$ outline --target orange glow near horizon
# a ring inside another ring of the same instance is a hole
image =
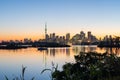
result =
[[[14,40],[24,40],[24,38],[32,39],[33,41],[36,40],[43,39],[45,37],[41,35],[9,35],[3,36],[5,35],[0,35],[0,41],[5,40],[5,41]]]
[[[0,34],[0,41],[5,40],[5,41],[14,40],[24,40],[24,38],[32,39],[34,41],[35,40],[44,39],[45,36],[44,33],[40,34],[41,33],[37,33],[31,32],[33,33],[25,33],[27,34],[21,33],[10,33]],[[119,33],[110,33],[112,34],[108,33],[104,34],[106,33],[100,33],[92,31],[91,30],[92,34],[92,35],[96,36],[98,39],[102,38],[109,34],[110,35],[115,36],[113,35],[119,36]],[[65,33],[61,32],[62,33],[58,32],[56,33],[55,31],[56,37],[57,35],[60,36],[64,36],[68,33],[63,32]],[[71,38],[76,34],[80,34],[80,32],[76,32],[75,34],[75,32],[71,32],[70,34]],[[85,32],[86,34],[87,37],[87,32]],[[48,34],[50,35],[49,31]],[[52,33],[53,33],[53,32],[52,31]]]
[[[15,34],[13,35],[0,35],[0,41],[5,40],[5,41],[14,40],[24,40],[24,38],[32,39],[34,41],[35,40],[44,39],[44,34],[38,35],[21,35],[23,34],[19,35]],[[100,38],[102,38],[106,35],[99,35],[95,34],[97,35],[93,34],[94,35],[99,39]],[[65,34],[57,34],[55,35],[61,36],[65,36]],[[71,39],[75,34],[70,34],[71,35]]]

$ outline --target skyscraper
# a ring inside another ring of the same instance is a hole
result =
[[[91,31],[88,31],[88,40],[91,41]]]
[[[70,33],[67,33],[66,36],[66,40],[70,40]]]
[[[47,42],[47,23],[45,23],[45,39]]]
[[[66,36],[66,43],[68,43],[70,39],[70,33],[67,33]]]
[[[85,39],[85,35],[84,31],[81,31],[80,34],[80,40],[84,41],[83,40]]]

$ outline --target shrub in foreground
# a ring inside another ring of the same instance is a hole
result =
[[[79,55],[75,56],[76,63],[75,61],[75,63],[67,63],[63,66],[63,70],[62,71],[56,70],[52,73],[52,76],[54,80],[120,80],[120,68],[119,70],[120,66],[120,58],[113,54],[109,54],[105,53],[103,54],[92,52],[87,53],[83,52],[82,51]]]

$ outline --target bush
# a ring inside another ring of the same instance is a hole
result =
[[[105,54],[103,54],[92,52],[87,53],[81,52],[79,55],[75,56],[75,58],[76,62],[74,63],[67,63],[63,66],[63,70],[62,71],[56,70],[52,73],[52,76],[54,80],[113,80],[114,77],[114,80],[119,80],[116,78],[119,78],[120,80],[120,68],[119,70],[120,66],[120,58],[113,54],[103,53]]]

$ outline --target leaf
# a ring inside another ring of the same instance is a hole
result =
[[[9,80],[7,76],[5,74],[5,79],[8,80]]]
[[[53,71],[50,69],[45,69],[40,73],[43,74],[43,72],[48,71]]]
[[[56,71],[58,68],[58,63],[55,68]]]
[[[22,80],[24,80],[24,74],[27,67],[22,66]]]
[[[34,80],[36,78],[34,77],[30,80]]]

